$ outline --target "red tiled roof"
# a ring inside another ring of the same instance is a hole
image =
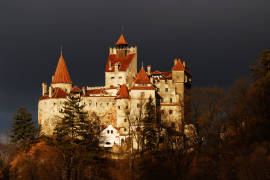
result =
[[[56,87],[58,88],[53,88],[53,93],[52,98],[66,98],[66,92],[60,88]]]
[[[127,45],[128,44],[125,40],[122,32],[117,42],[116,41],[116,45]]]
[[[136,84],[151,84],[151,83],[148,76],[143,67],[142,67],[140,71],[136,76],[135,80],[134,80]]]
[[[172,78],[172,72],[161,72],[162,75],[169,79],[170,78]]]
[[[76,85],[72,88],[71,92],[80,93],[81,91],[81,89],[77,86]]]
[[[90,89],[92,90],[87,90],[86,95],[97,94],[109,94],[103,89]]]
[[[47,95],[42,96],[39,100],[48,99],[49,99],[49,96]]]
[[[118,98],[123,99],[128,99],[129,98],[129,94],[127,86],[124,84],[123,84],[118,92],[117,91]]]
[[[162,74],[160,73],[162,72],[155,70],[157,71],[155,71],[150,74],[157,75]]]
[[[51,98],[62,98],[66,98],[67,94],[65,91],[60,88],[57,87],[52,89],[53,93]],[[46,94],[39,99],[39,100],[50,99],[50,96],[49,98],[48,94]]]
[[[136,53],[131,53],[133,54],[128,54],[127,56],[123,58],[119,58],[117,54],[110,54],[106,65],[105,72],[113,72],[114,70],[114,65],[115,63],[119,63],[120,65],[119,71],[126,71],[126,70],[129,66],[129,65],[134,57]],[[109,67],[111,61],[111,70],[109,70]]]
[[[72,82],[69,74],[68,71],[65,61],[63,56],[61,55],[59,59],[57,67],[54,76],[53,74],[52,83],[66,83],[71,84]]]
[[[156,90],[152,85],[150,86],[134,86],[130,89],[133,90]]]
[[[185,69],[181,60],[179,59],[178,58],[177,62],[172,69],[172,70],[177,71],[184,71]]]

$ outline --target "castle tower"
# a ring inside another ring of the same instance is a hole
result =
[[[116,123],[116,127],[120,128],[120,129],[121,134],[125,134],[129,131],[127,131],[129,124],[128,120],[128,116],[130,109],[130,97],[128,89],[126,85],[127,84],[123,84],[120,89],[117,93],[116,104],[116,117],[117,121]]]
[[[61,53],[56,70],[53,76],[52,77],[52,82],[51,84],[52,88],[56,88],[56,87],[60,88],[66,92],[68,93],[70,92],[72,87],[72,83],[67,67],[61,50]]]
[[[179,98],[179,103],[183,102],[184,98],[184,83],[185,73],[184,75],[185,67],[183,65],[182,61],[179,59],[174,59],[174,65],[172,69],[172,77],[173,81],[175,84],[176,90],[176,94],[178,94],[180,99]]]
[[[136,76],[135,81],[134,79],[134,84],[131,89],[130,93],[131,97],[131,110],[130,108],[131,113],[131,117],[134,121],[137,117],[138,118],[142,119],[145,113],[145,108],[144,108],[150,97],[152,98],[153,102],[155,102],[155,90],[156,90],[150,80],[146,72],[143,67],[142,67],[140,71]]]
[[[137,47],[129,47],[127,42],[124,37],[123,33],[122,32],[118,40],[115,44],[115,47],[109,49],[109,58],[108,58],[105,70],[105,85],[106,87],[115,86],[119,86],[125,84],[129,87],[131,87],[133,83],[133,78],[137,72]]]

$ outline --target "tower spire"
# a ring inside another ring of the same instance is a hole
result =
[[[61,45],[60,48],[60,56],[63,56],[63,45]]]
[[[117,42],[116,41],[116,45],[128,45],[128,44],[125,39],[122,31],[121,34]]]
[[[56,69],[52,79],[52,84],[62,83],[71,84],[72,84],[72,82],[66,65],[63,55],[63,48],[61,45],[60,51],[60,55]]]

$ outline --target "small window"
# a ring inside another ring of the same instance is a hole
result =
[[[109,103],[107,103],[107,106],[109,106]]]
[[[165,84],[169,83],[168,82],[166,78],[165,80]]]
[[[170,103],[174,102],[173,101],[171,97],[170,99]]]
[[[168,92],[168,88],[165,88],[165,92]]]
[[[126,106],[126,109],[128,109],[128,106]]]
[[[111,79],[114,79],[114,77],[111,77]]]
[[[119,109],[121,109],[119,105],[118,108]]]
[[[106,145],[110,145],[111,143],[110,142],[106,142]]]
[[[109,132],[111,131],[107,130],[107,134],[111,133]]]
[[[125,131],[127,131],[125,127],[124,130]]]
[[[124,122],[127,122],[126,118],[125,120],[124,118]]]
[[[153,80],[153,84],[157,83],[156,82],[156,80]]]
[[[173,110],[169,110],[169,114],[172,114],[173,112]]]
[[[113,134],[113,130],[111,130],[111,134]]]
[[[121,75],[119,78],[120,79],[122,79]]]

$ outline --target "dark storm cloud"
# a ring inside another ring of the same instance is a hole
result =
[[[78,85],[102,85],[104,81],[104,68],[108,53],[108,49],[119,37],[121,25],[124,25],[125,36],[128,42],[139,47],[139,67],[142,61],[146,64],[152,64],[153,69],[168,70],[172,67],[172,61],[174,57],[183,57],[192,69],[194,85],[217,85],[225,87],[232,83],[239,76],[245,76],[249,74],[249,67],[262,49],[270,48],[270,26],[269,22],[270,14],[269,8],[270,4],[269,0],[159,0],[113,1],[103,0],[94,1],[86,0],[1,0],[0,5],[0,80],[1,84],[0,95],[0,121],[1,129],[7,128],[11,121],[12,115],[19,106],[26,106],[33,114],[35,120],[37,116],[37,103],[41,93],[41,85],[43,81],[50,82],[51,77],[55,70],[58,59],[60,44],[64,45],[64,54],[73,82]]]

